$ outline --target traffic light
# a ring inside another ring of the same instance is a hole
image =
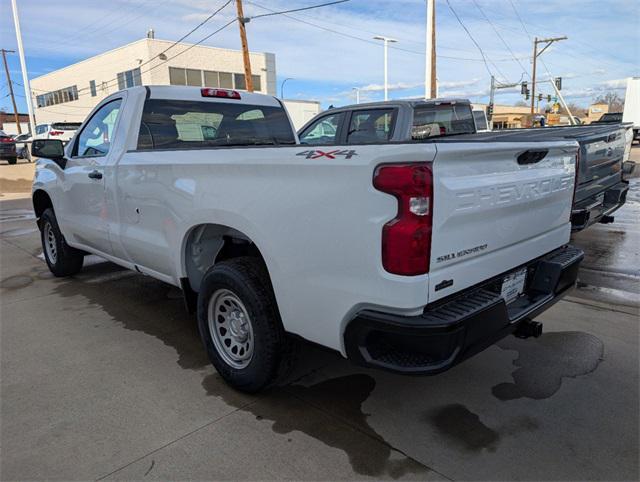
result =
[[[562,78],[560,77],[556,77],[554,80],[557,90],[561,90],[562,88]]]
[[[544,96],[540,93],[539,95],[538,93],[538,101],[541,102],[543,97]]]
[[[490,120],[492,118],[494,109],[494,106],[491,102],[487,107],[487,116]]]
[[[524,92],[525,98],[527,100],[531,99],[530,98],[530,92],[528,89]]]
[[[551,95],[547,95],[547,102],[551,102]]]
[[[526,95],[528,91],[528,84],[526,81],[521,83],[521,93],[522,95]]]

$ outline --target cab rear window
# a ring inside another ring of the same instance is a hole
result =
[[[184,149],[217,147],[295,144],[295,137],[284,108],[216,102],[157,99],[149,99],[145,102],[138,139],[138,150],[167,149]]]
[[[412,129],[412,139],[419,140],[434,137],[474,133],[475,131],[475,126],[471,108],[468,104],[441,103],[443,104],[429,104],[415,107]]]

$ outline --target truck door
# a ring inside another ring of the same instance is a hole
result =
[[[65,194],[63,198],[64,208],[61,214],[66,233],[71,236],[76,243],[84,245],[105,254],[111,254],[112,250],[108,230],[107,208],[105,194],[105,166],[109,164],[112,139],[122,104],[122,98],[116,98],[107,102],[96,111],[75,138],[70,158],[65,169]]]

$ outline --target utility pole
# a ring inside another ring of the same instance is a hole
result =
[[[437,91],[436,87],[437,83],[436,74],[436,39],[435,8],[435,0],[427,0],[426,3],[427,8],[426,17],[426,39],[425,62],[425,99],[437,98]]]
[[[490,95],[488,110],[487,115],[489,123],[490,122],[491,122],[493,116],[494,104],[495,93],[496,87],[495,82],[495,78],[492,74],[491,78]]]
[[[535,112],[535,101],[536,73],[537,59],[552,43],[563,40],[567,39],[566,35],[561,37],[558,37],[542,39],[535,37],[534,42],[533,55],[532,59],[533,63],[532,70],[532,78],[531,101],[531,107],[530,112],[533,116]],[[538,44],[547,44],[541,49],[538,53]]]
[[[32,136],[35,135],[35,121],[33,111],[31,93],[24,54],[17,7],[16,0],[11,0],[12,6],[14,23],[15,27],[18,50],[21,66],[22,76],[25,94],[25,98],[27,105],[29,116],[30,129]]]
[[[18,134],[22,134],[15,98],[13,90],[12,82],[6,58],[6,53],[15,53],[15,51],[10,50],[0,49],[2,53],[3,61],[6,74],[7,82],[12,103],[14,112],[14,117],[17,128]]]
[[[392,38],[381,36],[375,36],[374,39],[383,41],[384,49],[384,100],[387,101],[388,99],[388,44],[397,42],[397,40]]]
[[[252,92],[254,91],[251,70],[250,58],[246,33],[245,23],[248,23],[250,19],[244,17],[242,4],[242,0],[236,0],[237,14],[238,20],[243,54],[245,77],[245,84],[247,91]]]
[[[355,92],[355,96],[356,104],[359,104],[360,102],[360,89],[356,87],[354,87],[351,89]]]

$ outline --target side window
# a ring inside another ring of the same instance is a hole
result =
[[[299,137],[301,143],[306,144],[334,144],[338,143],[337,135],[339,130],[339,126],[343,119],[345,114],[342,112],[325,116],[318,119],[301,133]]]
[[[46,132],[47,128],[47,126],[45,125],[40,125],[36,126],[36,134],[42,134]]]
[[[376,143],[385,142],[389,140],[393,131],[394,119],[394,111],[390,109],[378,109],[374,110],[353,111],[347,135],[347,144]]]
[[[91,118],[80,133],[76,144],[73,151],[73,156],[84,157],[97,157],[106,156],[109,151],[114,128],[122,102],[121,98],[110,102],[102,106]]]

